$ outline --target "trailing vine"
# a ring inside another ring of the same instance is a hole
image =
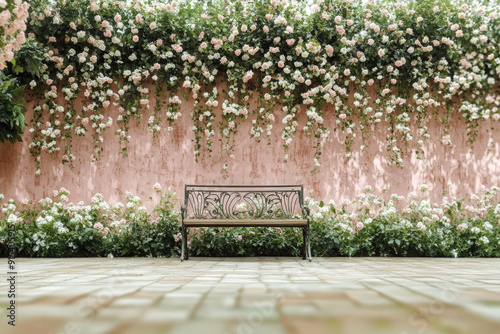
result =
[[[125,157],[131,120],[145,118],[153,138],[166,129],[171,130],[179,117],[182,100],[195,101],[191,115],[195,137],[193,151],[197,159],[213,153],[216,130],[220,133],[222,153],[226,162],[235,157],[234,135],[243,121],[251,122],[250,136],[259,140],[264,134],[269,139],[276,122],[284,123],[282,138],[287,160],[289,147],[298,130],[315,137],[314,152],[315,167],[321,164],[322,141],[332,130],[343,133],[347,158],[352,157],[352,145],[361,138],[363,151],[367,146],[373,126],[387,126],[388,163],[403,166],[406,148],[416,141],[418,158],[424,158],[423,143],[430,138],[428,129],[431,122],[441,121],[446,126],[440,143],[451,146],[449,118],[461,117],[466,122],[470,143],[476,139],[480,120],[499,120],[500,24],[497,2],[482,6],[453,1],[446,2],[429,0],[407,2],[320,0],[311,3],[270,0],[241,1],[231,0],[216,0],[208,2],[98,1],[85,0],[67,1],[34,0],[32,4],[26,33],[41,44],[44,52],[43,80],[33,80],[30,84],[39,98],[31,125],[33,133],[31,153],[38,161],[40,153],[64,150],[62,163],[74,161],[72,136],[92,135],[95,142],[94,158],[98,160],[103,150],[103,133],[114,125]],[[120,115],[114,120],[109,113],[111,105],[119,107]],[[325,124],[326,117],[335,119],[334,129],[328,129]],[[416,137],[409,126],[413,120],[418,128]]]

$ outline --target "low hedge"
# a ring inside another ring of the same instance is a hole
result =
[[[469,199],[443,198],[442,204],[430,204],[425,196],[426,186],[422,186],[420,195],[414,192],[405,197],[394,194],[386,202],[368,187],[353,200],[345,200],[338,206],[332,201],[328,204],[316,201],[310,197],[305,200],[311,211],[311,244],[313,256],[412,256],[435,257],[500,257],[500,205],[497,199],[498,188],[484,189],[480,195],[472,195]],[[165,192],[156,184],[156,194],[149,199],[157,201],[149,211],[143,206],[140,198],[127,192],[125,204],[109,205],[100,194],[96,194],[89,205],[68,203],[68,192],[65,188],[55,191],[53,198],[45,198],[37,202],[24,201],[20,204],[14,200],[4,201],[0,215],[0,257],[8,257],[10,247],[14,246],[18,257],[145,257],[178,257],[180,253],[181,236],[176,194]],[[236,228],[204,228],[194,229],[187,239],[192,256],[300,256],[303,237],[299,228]]]

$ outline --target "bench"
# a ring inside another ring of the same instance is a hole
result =
[[[303,240],[302,257],[311,261],[309,222],[309,208],[304,205],[303,185],[279,185],[275,186],[259,185],[232,185],[228,186],[216,185],[185,185],[185,191],[184,204],[181,208],[181,217],[182,223],[181,228],[182,240],[181,261],[189,259],[187,240],[188,228],[211,227],[294,227],[301,228],[303,232]]]

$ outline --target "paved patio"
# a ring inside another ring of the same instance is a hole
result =
[[[125,333],[201,333],[242,334],[319,333],[498,333],[500,324],[500,259],[356,258],[315,258],[312,263],[293,258],[194,258],[182,264],[178,259],[150,258],[78,258],[74,259],[18,259],[16,327],[7,326],[7,316],[2,315],[0,333],[74,334]],[[5,314],[8,301],[6,280],[0,282],[0,304]],[[7,262],[4,258],[4,270],[3,277],[7,274]]]

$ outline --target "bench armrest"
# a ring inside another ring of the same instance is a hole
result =
[[[187,217],[187,208],[184,204],[184,206],[181,206],[181,217],[182,219],[186,219]]]
[[[303,204],[301,206],[303,216],[305,217],[303,218],[309,218],[310,213],[310,209],[307,205]]]

